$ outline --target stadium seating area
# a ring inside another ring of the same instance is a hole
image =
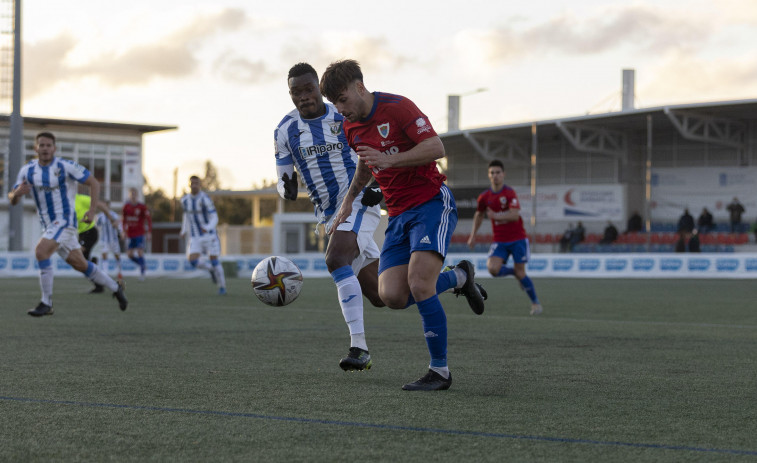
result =
[[[679,237],[675,230],[675,224],[671,228],[665,224],[652,225],[652,231],[648,237],[646,233],[634,233],[620,234],[617,241],[609,245],[599,244],[602,235],[598,233],[588,233],[584,241],[574,247],[573,252],[582,253],[618,253],[641,252],[674,252],[676,243]],[[750,238],[749,233],[731,233],[721,227],[712,232],[700,235],[701,252],[734,252],[737,246],[749,244]],[[562,234],[542,234],[538,233],[530,237],[531,243],[541,245],[553,245],[553,251],[557,252]],[[467,235],[453,235],[450,246],[450,252],[468,252]],[[487,252],[492,240],[492,236],[487,234],[478,234],[476,238],[475,252]]]

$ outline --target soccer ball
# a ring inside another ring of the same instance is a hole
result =
[[[260,301],[268,305],[278,307],[287,305],[296,300],[301,291],[303,283],[303,277],[299,268],[289,259],[279,256],[273,256],[262,259],[252,272],[251,283],[254,293]]]

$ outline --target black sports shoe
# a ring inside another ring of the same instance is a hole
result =
[[[456,266],[465,272],[467,276],[466,281],[461,288],[453,290],[456,296],[462,295],[466,298],[470,307],[475,314],[479,315],[484,312],[484,298],[479,288],[474,281],[475,269],[472,263],[466,260],[461,260]]]
[[[484,300],[488,300],[488,294],[486,290],[485,290],[483,286],[476,282],[475,284]]]
[[[99,293],[100,293],[104,292],[104,288],[102,285],[96,284],[94,288],[90,292],[90,294]]]
[[[113,297],[117,299],[119,303],[119,308],[123,311],[125,311],[128,305],[128,301],[124,293],[124,288],[123,284],[119,282],[117,291],[113,292]]]
[[[48,305],[42,302],[40,302],[34,309],[30,309],[27,313],[31,316],[38,317],[46,315],[53,315],[54,311],[51,305]]]
[[[451,386],[451,373],[446,379],[438,373],[430,369],[427,374],[414,382],[406,384],[402,387],[403,390],[414,391],[423,391],[446,390]]]
[[[369,352],[357,347],[350,347],[347,357],[340,360],[339,365],[344,371],[360,371],[370,369],[372,365],[371,358]]]

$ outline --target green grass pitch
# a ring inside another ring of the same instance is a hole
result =
[[[0,279],[0,461],[112,461],[461,462],[542,461],[546,462],[755,461],[757,452],[757,286],[751,280],[632,280],[534,279],[546,313],[530,318],[528,299],[513,279],[482,280],[490,295],[484,315],[475,316],[463,300],[447,294],[441,296],[448,317],[451,390],[428,393],[402,391],[400,386],[425,374],[429,360],[416,308],[396,311],[365,306],[366,335],[375,366],[368,372],[344,373],[337,365],[350,341],[330,279],[306,279],[302,295],[290,306],[274,309],[257,302],[246,279],[231,280],[227,297],[216,296],[210,280],[149,279],[145,283],[127,280],[128,310],[122,314],[109,294],[91,295],[85,279],[61,278],[55,280],[55,315],[36,319],[25,314],[40,298],[37,279]]]

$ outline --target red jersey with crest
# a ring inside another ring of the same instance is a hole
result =
[[[151,232],[151,216],[145,204],[141,203],[133,204],[127,201],[123,206],[122,220],[123,228],[127,238],[133,238],[145,235],[145,226],[147,223],[147,231]]]
[[[506,211],[512,208],[520,210],[520,204],[515,191],[507,185],[503,185],[500,191],[495,192],[490,188],[479,195],[477,202],[477,212],[486,213],[487,208],[491,209],[495,212],[499,212]],[[518,220],[505,223],[496,223],[492,219],[493,242],[506,243],[511,242],[527,238],[522,219],[519,215]]]
[[[344,121],[343,125],[350,145],[355,151],[360,146],[369,146],[387,155],[408,151],[424,140],[437,135],[428,119],[411,100],[399,95],[378,92],[374,92],[374,101],[372,109],[366,119],[355,122]],[[426,202],[438,194],[446,177],[438,171],[436,162],[432,161],[424,165],[408,167],[395,167],[383,169],[373,169],[373,175],[383,192],[389,215],[396,216],[407,210]]]

